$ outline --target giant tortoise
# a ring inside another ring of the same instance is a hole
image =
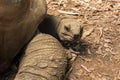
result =
[[[0,0],[0,72],[1,74],[7,70],[11,65],[11,63],[18,53],[22,50],[23,57],[21,59],[18,72],[15,78],[15,80],[63,80],[66,69],[67,62],[66,55],[64,49],[60,43],[59,44],[60,39],[62,41],[72,40],[74,39],[74,35],[78,36],[80,35],[77,35],[81,33],[81,29],[80,25],[78,21],[73,19],[62,19],[54,18],[53,16],[48,17],[46,4],[45,0]],[[49,34],[45,34],[41,33],[43,30],[43,32],[49,33]],[[73,21],[70,24],[69,21]],[[53,37],[49,35],[50,34],[53,35]],[[41,31],[40,33],[38,30],[40,30]],[[54,38],[58,38],[58,40],[56,39]]]

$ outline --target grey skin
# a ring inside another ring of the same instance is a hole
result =
[[[69,41],[70,42],[71,41],[80,40],[81,36],[82,36],[83,28],[81,25],[80,21],[79,21],[75,19],[71,19],[67,18],[69,19],[62,19],[59,24],[58,27],[57,32],[59,37],[61,41]]]
[[[22,59],[19,67],[19,70],[15,78],[15,80],[64,80],[65,73],[66,69],[67,61],[66,57],[67,57],[65,53],[64,49],[60,43],[59,44],[58,40],[51,36],[47,34],[37,34],[31,41],[28,45],[26,51],[25,49],[25,54]]]
[[[43,20],[39,26],[39,28],[40,32],[50,34],[59,40],[64,42],[65,41],[71,42],[77,40],[79,40],[81,38],[83,31],[83,27],[81,25],[80,21],[79,21],[75,19],[66,18],[62,18],[51,15],[47,15],[44,20]]]
[[[42,33],[38,33],[31,41],[28,45],[26,51],[25,49],[25,54],[22,59],[19,68],[19,70],[16,76],[15,80],[28,80],[29,78],[33,80],[64,80],[65,73],[66,71],[67,59],[66,59],[67,57],[65,53],[65,49],[62,46],[58,41],[58,40],[63,41],[73,41],[80,38],[82,34],[81,35],[82,30],[81,23],[78,21],[74,19],[62,19],[55,16],[49,15],[47,14],[45,18],[41,23],[38,28],[39,28],[40,32],[42,32]],[[48,34],[41,34],[43,33],[47,33]],[[50,36],[51,34],[53,36]],[[50,35],[48,35],[49,33]],[[53,38],[54,37],[56,38]]]
[[[40,32],[49,34],[53,36],[59,40],[63,46],[64,48],[72,50],[79,53],[80,55],[81,46],[80,48],[81,44],[81,39],[83,31],[83,27],[81,25],[80,21],[76,20],[78,19],[63,18],[58,17],[51,15],[47,15],[45,18],[40,24],[38,28],[39,28]]]

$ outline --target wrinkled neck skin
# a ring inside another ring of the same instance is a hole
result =
[[[7,69],[11,63],[13,59],[24,45],[29,42],[30,39],[34,36],[35,32],[37,29],[38,24],[43,20],[46,14],[46,4],[45,0],[0,0],[0,73],[1,73]]]

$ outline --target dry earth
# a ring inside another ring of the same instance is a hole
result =
[[[67,75],[68,78],[66,79],[71,80],[120,80],[120,0],[47,0],[48,6],[48,13],[54,15],[64,17],[71,17],[79,20],[82,22],[84,29],[84,31],[82,39],[85,42],[81,45],[84,47],[86,45],[85,50],[83,55],[79,55],[73,63]]]

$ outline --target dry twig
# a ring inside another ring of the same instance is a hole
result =
[[[59,13],[70,15],[78,16],[79,14],[80,13],[69,12],[71,11],[66,12],[68,11],[58,10]]]

